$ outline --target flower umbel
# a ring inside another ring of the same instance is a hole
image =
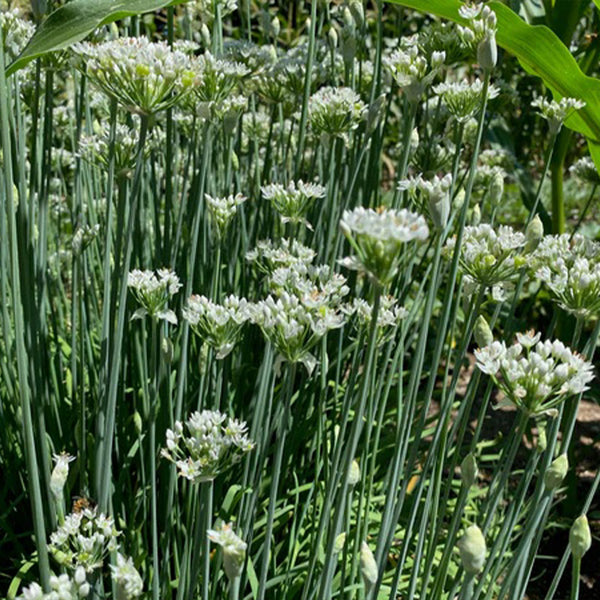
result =
[[[185,423],[176,420],[173,430],[167,429],[166,446],[161,452],[162,456],[175,463],[181,476],[195,483],[210,481],[239,461],[243,455],[253,449],[254,444],[246,435],[247,427],[245,422],[241,422],[218,411],[205,410],[192,413]]]
[[[223,554],[223,564],[225,572],[229,580],[232,581],[236,579],[240,576],[246,553],[247,545],[233,530],[231,523],[227,524],[223,523],[218,527],[207,531],[208,536],[211,541],[221,546]]]
[[[152,271],[133,270],[128,275],[128,287],[131,288],[136,298],[142,307],[135,312],[131,319],[143,318],[148,315],[153,319],[163,319],[172,324],[177,325],[177,318],[174,312],[168,308],[168,302],[177,293],[181,286],[179,279],[173,272],[167,269],[159,269],[156,274]]]

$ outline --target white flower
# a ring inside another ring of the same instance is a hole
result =
[[[397,272],[400,262],[404,243],[415,240],[422,241],[428,237],[429,231],[425,220],[422,216],[404,209],[400,210],[386,209],[376,210],[359,207],[351,211],[344,211],[340,224],[340,228],[349,241],[356,255],[342,260],[341,263],[348,268],[364,271],[376,281],[383,285],[389,284]]]
[[[312,183],[304,183],[301,179],[297,183],[293,181],[286,187],[281,184],[271,184],[261,187],[262,194],[265,199],[270,200],[276,211],[280,213],[283,222],[301,223],[312,229],[311,225],[305,218],[306,214],[312,205],[315,199],[320,199],[324,197],[326,192],[325,187]]]
[[[592,159],[588,157],[583,157],[574,163],[569,169],[570,173],[576,177],[591,184],[596,185],[600,185],[600,176]]]
[[[416,177],[400,181],[397,188],[401,191],[407,190],[414,196],[418,190],[425,196],[431,217],[435,225],[438,229],[442,229],[446,226],[450,213],[451,201],[450,194],[450,190],[452,186],[452,175],[447,173],[444,177],[434,176],[433,180],[427,181],[420,174]]]
[[[78,512],[74,512],[66,516],[64,522],[50,537],[49,550],[60,565],[73,570],[76,574],[78,568],[83,568],[88,574],[101,567],[107,554],[117,549],[117,538],[119,533],[116,529],[112,518],[97,512],[96,508],[86,508]]]
[[[215,197],[205,194],[205,198],[207,203],[211,218],[214,224],[217,235],[220,239],[223,237],[231,221],[237,212],[237,207],[247,200],[242,194],[239,193],[234,196],[230,195],[227,197]]]
[[[433,93],[441,97],[448,110],[455,118],[458,122],[465,123],[473,117],[481,103],[483,90],[483,82],[479,79],[472,82],[463,81],[452,83],[443,83],[439,84],[433,88]],[[498,96],[499,90],[491,84],[488,88],[487,95],[488,100],[492,99]]]
[[[323,87],[310,97],[308,107],[308,118],[313,131],[318,135],[325,134],[332,137],[342,136],[358,126],[366,113],[366,107],[359,95],[350,88],[342,87]]]
[[[214,303],[204,296],[193,295],[188,299],[187,304],[183,311],[183,315],[197,334],[201,337],[215,350],[217,359],[225,358],[233,349],[240,337],[242,326],[249,318],[248,304],[246,300],[232,295],[224,299],[221,305]]]
[[[582,318],[597,318],[600,314],[600,244],[577,234],[572,236],[564,234],[557,236],[548,235],[541,240],[534,253],[534,262],[536,273],[551,293],[555,300],[564,310]]]
[[[259,241],[254,249],[246,253],[246,260],[252,263],[262,272],[266,274],[271,274],[277,267],[289,267],[297,263],[308,265],[314,260],[316,253],[314,250],[302,244],[296,240],[282,239],[279,243],[279,245],[275,245],[271,240]]]
[[[106,93],[115,98],[128,110],[148,115],[154,114],[171,107],[200,83],[192,59],[184,52],[172,49],[166,42],[151,42],[145,36],[112,40],[97,45],[86,42],[75,44],[73,50],[83,58],[89,78]]]
[[[0,14],[0,39],[4,44],[4,48],[11,60],[16,58],[27,43],[35,31],[35,24],[22,18],[19,11],[16,9],[7,10],[3,8]]]
[[[238,536],[234,532],[231,523],[227,524],[223,524],[219,527],[207,530],[207,534],[210,540],[221,546],[223,554],[223,564],[227,577],[231,580],[235,580],[240,576],[246,554],[247,544]]]
[[[247,428],[246,423],[237,421],[218,411],[205,410],[192,413],[185,424],[177,420],[173,430],[167,429],[167,447],[161,451],[162,456],[176,464],[180,475],[195,483],[213,480],[217,475],[226,470],[241,459],[242,455],[253,449],[254,444],[246,435]]]
[[[128,276],[128,287],[131,288],[136,298],[142,307],[134,312],[132,319],[142,318],[148,315],[154,319],[162,319],[172,324],[177,325],[177,318],[174,312],[168,308],[168,302],[178,291],[182,285],[175,273],[167,269],[158,269],[156,274],[152,271],[132,270]]]
[[[559,100],[561,101],[549,100],[544,97],[540,96],[531,103],[532,107],[538,108],[542,117],[548,120],[551,133],[557,133],[566,119],[574,112],[585,107],[585,102],[574,98],[564,97]]]
[[[111,565],[112,578],[114,582],[118,584],[124,593],[126,599],[136,598],[142,595],[143,591],[143,582],[141,577],[134,565],[131,557],[126,558],[119,552],[117,555],[117,565]]]
[[[593,365],[566,347],[559,341],[540,341],[540,335],[532,332],[517,335],[517,342],[508,348],[503,342],[495,341],[483,348],[475,350],[477,365],[481,371],[491,376],[509,401],[530,415],[540,414],[554,408],[569,396],[581,393],[588,389],[588,384],[593,378]]]
[[[492,287],[509,282],[517,276],[525,263],[522,253],[526,240],[524,233],[514,231],[510,226],[499,226],[496,231],[488,224],[481,224],[476,226],[469,226],[465,227],[459,258],[460,265],[464,273],[471,277],[474,283],[488,287]],[[455,244],[455,238],[450,238],[446,244],[445,252],[448,257],[454,252]]]
[[[63,490],[68,476],[69,470],[68,464],[76,459],[63,451],[62,453],[53,455],[55,465],[51,474],[50,483],[50,489],[54,498],[58,501],[62,501],[63,495]]]

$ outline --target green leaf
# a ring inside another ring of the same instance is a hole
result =
[[[568,49],[548,27],[540,25],[533,26],[528,24],[510,9],[496,0],[486,3],[496,14],[498,27],[497,36],[498,45],[517,58],[527,72],[541,78],[557,100],[566,96],[584,100],[587,105],[567,119],[565,125],[575,131],[582,133],[588,140],[590,151],[598,168],[600,164],[596,157],[600,157],[598,149],[593,147],[600,143],[600,80],[585,75]],[[391,3],[397,4],[442,17],[464,25],[467,21],[458,15],[458,10],[462,3],[457,0],[385,0]]]
[[[66,48],[75,43],[82,40],[97,28],[117,20],[136,15],[155,11],[165,7],[183,3],[188,0],[73,0],[52,13],[39,27],[19,56],[9,65],[6,71],[7,76],[12,74],[33,60],[48,53]]]

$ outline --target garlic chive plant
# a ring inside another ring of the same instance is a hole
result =
[[[105,23],[76,43],[25,64],[25,54],[83,31],[91,2],[24,2],[0,0],[0,465],[0,596],[20,599],[327,600],[485,600],[582,598],[594,550],[599,478],[584,477],[581,407],[592,413],[598,396],[597,351],[600,333],[600,261],[597,157],[569,135],[568,126],[594,128],[594,97],[555,97],[495,43],[511,38],[505,24],[520,19],[505,3],[445,2],[459,25],[386,2],[356,0],[307,2],[212,0],[173,2],[149,13],[143,2],[127,3],[128,17]],[[571,50],[581,66],[592,65],[586,84],[593,91],[596,16],[590,0],[571,12],[569,3],[537,2],[543,22],[565,24],[571,47],[556,46],[556,63]],[[73,31],[53,28],[77,16]]]

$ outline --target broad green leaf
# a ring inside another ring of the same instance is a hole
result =
[[[66,48],[75,43],[82,40],[98,27],[126,17],[155,11],[165,7],[183,3],[188,0],[73,0],[51,13],[48,17],[39,27],[19,56],[9,66],[6,71],[7,76],[22,68],[32,60],[48,53]]]
[[[565,124],[573,130],[581,133],[588,139],[590,150],[597,167],[600,167],[600,150],[593,147],[600,143],[600,80],[585,75],[568,49],[550,29],[541,25],[532,26],[523,21],[519,16],[497,0],[493,0],[487,4],[496,13],[498,25],[497,38],[498,45],[517,58],[526,71],[541,78],[557,100],[566,96],[584,100],[587,105],[568,119]],[[458,10],[462,3],[457,0],[385,0],[391,3],[397,4],[442,17],[464,25],[467,21],[458,15]]]

